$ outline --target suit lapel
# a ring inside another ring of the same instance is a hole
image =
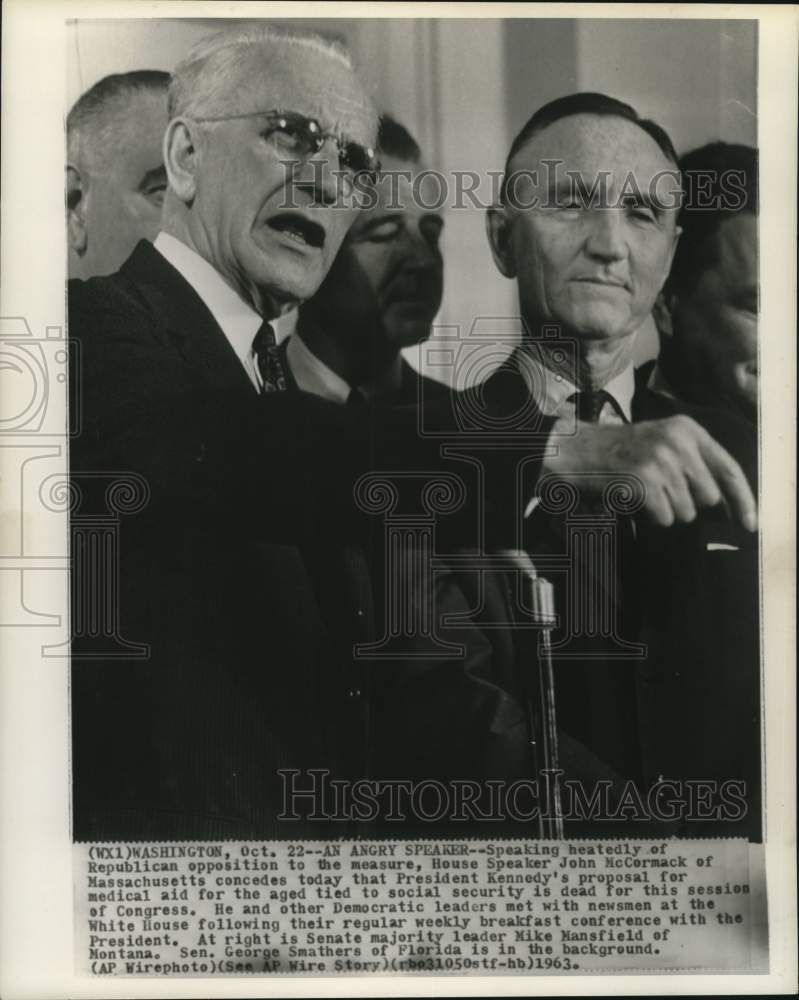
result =
[[[136,285],[140,293],[162,324],[165,334],[173,341],[184,358],[204,382],[212,383],[216,392],[236,392],[253,394],[255,389],[229,341],[200,297],[178,271],[148,241],[141,241],[122,269],[122,274]]]
[[[403,357],[401,364],[401,372],[399,393],[402,399],[410,403],[417,403],[419,394],[419,375],[414,368],[406,362]]]
[[[633,422],[645,420],[663,419],[684,411],[682,407],[673,399],[660,393],[654,392],[646,386],[646,375],[640,368],[636,373],[636,387],[632,402],[632,414]]]
[[[632,413],[633,421],[660,419],[684,412],[688,412],[691,408],[683,405],[668,397],[650,390],[646,384],[646,372],[639,369],[636,373],[636,388],[632,403]],[[482,385],[486,400],[505,399],[509,396],[529,396],[529,390],[520,369],[517,356],[518,352],[514,351]]]
[[[479,388],[487,408],[499,407],[501,412],[508,412],[509,405],[513,407],[512,412],[519,414],[519,430],[534,432],[540,429],[543,415],[537,404],[531,395],[526,381],[520,369],[517,355],[519,351],[514,351],[489,377]]]

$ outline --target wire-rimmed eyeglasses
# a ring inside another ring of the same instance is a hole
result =
[[[376,184],[380,169],[380,162],[375,150],[335,133],[323,131],[319,123],[314,119],[298,113],[274,109],[266,111],[258,111],[210,117],[198,117],[194,119],[198,123],[215,122],[261,116],[269,121],[263,134],[270,139],[280,154],[287,158],[302,161],[316,154],[330,138],[337,143],[339,167],[354,177],[358,176],[366,184]]]

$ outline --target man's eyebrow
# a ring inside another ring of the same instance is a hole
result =
[[[624,192],[621,198],[621,203],[627,206],[643,207],[651,209],[657,215],[662,215],[665,210],[664,205],[652,197],[650,193],[646,191],[635,190]]]
[[[547,186],[547,205],[555,207],[563,207],[565,203],[570,204],[574,201],[586,197],[591,205],[596,198],[600,198],[602,205],[607,201],[607,178],[595,178],[589,183],[581,176],[573,172],[567,172],[567,176],[551,180]]]
[[[547,187],[547,192],[550,200],[554,198],[558,204],[563,196],[570,198],[579,190],[579,185],[580,181],[572,177],[566,178],[562,177],[550,182]]]
[[[548,188],[549,204],[559,207],[566,201],[570,202],[574,199],[588,198],[588,204],[607,207],[613,204],[613,200],[608,194],[608,177],[592,178],[590,183],[583,177],[570,172],[567,177],[561,177],[549,183]],[[665,215],[666,207],[645,190],[633,189],[623,193],[617,204],[622,205],[648,208],[658,217]]]
[[[164,164],[147,171],[142,178],[139,184],[139,190],[144,190],[157,185],[166,185],[167,181],[167,176]]]

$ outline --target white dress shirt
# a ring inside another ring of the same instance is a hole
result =
[[[664,396],[671,399],[676,399],[676,396],[661,368],[657,360],[648,379],[647,388]]]
[[[568,398],[581,390],[561,374],[542,365],[536,350],[527,350],[523,344],[517,351],[516,360],[530,392],[542,413],[547,416],[576,418],[576,404]],[[632,423],[632,401],[635,390],[635,374],[631,361],[626,368],[602,387],[612,397],[619,409],[607,400],[600,411],[598,422],[606,425]]]
[[[305,343],[300,334],[296,332],[290,336],[287,346],[287,360],[292,375],[300,389],[339,404],[347,403],[352,386],[315,355]],[[358,386],[359,390],[367,399],[379,393],[401,388],[402,372],[402,358],[398,355],[393,364],[379,384]]]
[[[154,246],[191,286],[207,307],[229,342],[255,388],[260,391],[262,382],[253,351],[253,340],[263,321],[262,317],[228,284],[211,264],[177,238],[161,231],[155,239]]]
[[[517,350],[515,359],[530,392],[543,415],[567,419],[577,424],[576,403],[568,398],[580,390],[560,373],[543,366],[536,351],[522,345]],[[632,422],[632,400],[635,390],[635,376],[632,361],[627,367],[603,387],[618,405],[619,410],[606,400],[599,414],[598,423],[605,425],[621,425]],[[535,494],[525,508],[524,517],[529,519],[540,502],[540,498]]]

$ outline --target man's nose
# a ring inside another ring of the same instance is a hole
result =
[[[599,208],[590,213],[590,227],[585,249],[591,256],[604,260],[618,260],[626,256],[628,250],[623,212],[615,208]]]
[[[319,150],[305,158],[303,162],[297,165],[294,174],[294,188],[306,194],[315,204],[328,206],[335,204],[346,190],[343,186],[344,180],[339,164],[338,144],[333,137],[328,137]]]
[[[429,240],[418,227],[407,226],[404,232],[402,243],[402,251],[406,269],[427,272],[434,272],[441,269],[442,265],[441,255],[437,247],[432,245]]]

